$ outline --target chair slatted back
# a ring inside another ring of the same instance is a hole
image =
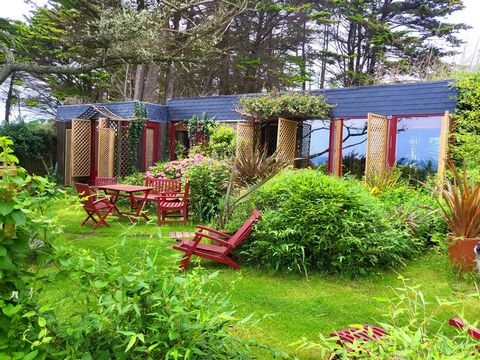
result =
[[[95,186],[111,185],[115,185],[117,182],[115,177],[97,177],[95,180]]]
[[[251,232],[256,223],[260,220],[261,214],[257,209],[254,209],[251,215],[239,229],[228,241],[235,249]],[[231,251],[228,248],[226,252]]]
[[[180,180],[172,179],[162,179],[147,177],[145,182],[145,186],[153,187],[154,189],[149,193],[152,194],[158,195],[162,193],[176,193],[181,192],[181,188],[182,184]]]
[[[95,200],[95,195],[91,190],[88,184],[80,183],[75,183],[75,187],[78,195],[82,201],[82,205],[87,209],[93,209],[95,206],[94,202]]]

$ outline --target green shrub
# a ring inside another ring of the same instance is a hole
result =
[[[318,270],[329,273],[347,273],[353,275],[364,274],[375,268],[398,265],[418,252],[420,245],[413,239],[408,237],[407,231],[394,226],[388,219],[389,217],[383,206],[365,187],[354,181],[328,176],[312,170],[306,169],[294,171],[284,171],[253,193],[248,204],[241,205],[242,209],[237,210],[227,229],[232,230],[238,227],[253,206],[257,207],[262,213],[262,219],[250,238],[243,245],[241,250],[247,261],[254,265],[278,270],[305,272],[309,270]]]
[[[222,125],[214,127],[210,135],[207,148],[207,151],[209,155],[216,159],[221,160],[232,158],[235,154],[236,144],[236,131],[232,128],[227,125],[223,124]]]
[[[113,253],[108,256],[100,256],[86,251],[59,249],[60,275],[66,274],[75,284],[71,298],[79,312],[74,316],[62,321],[56,326],[58,334],[56,341],[61,343],[64,350],[57,354],[63,358],[102,358],[129,359],[134,358],[159,359],[250,359],[250,342],[233,333],[240,325],[249,322],[248,318],[240,320],[236,319],[226,294],[214,292],[210,289],[217,273],[207,274],[198,269],[190,271],[184,275],[178,274],[178,267],[172,264],[159,267],[155,264],[155,259],[148,256],[130,267],[122,264]]]
[[[429,190],[425,188],[413,188],[404,183],[385,189],[380,193],[378,197],[385,206],[390,215],[392,220],[398,227],[407,229],[411,237],[415,238],[425,246],[432,246],[439,234],[445,235],[446,231],[446,225],[434,194]]]
[[[122,178],[120,182],[123,184],[135,185],[139,185],[140,186],[145,185],[145,179],[146,177],[145,173],[141,172],[135,172]]]

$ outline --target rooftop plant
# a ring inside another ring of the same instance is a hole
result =
[[[327,103],[324,95],[315,95],[310,93],[290,92],[282,93],[272,92],[265,95],[257,96],[247,96],[243,97],[239,100],[240,106],[237,110],[241,115],[248,119],[255,121],[270,121],[278,119],[280,117],[295,120],[320,119],[325,119],[330,117],[330,110],[334,107]]]

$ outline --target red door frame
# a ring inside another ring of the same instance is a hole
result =
[[[145,171],[146,171],[148,166],[152,166],[146,164],[147,154],[147,129],[153,129],[153,161],[154,163],[158,162],[159,158],[159,153],[158,155],[159,147],[159,125],[157,122],[153,122],[147,121],[144,131],[143,138],[143,153],[142,166],[144,170]]]
[[[442,113],[428,113],[426,114],[400,114],[389,116],[388,132],[389,140],[389,144],[387,154],[387,158],[389,166],[394,166],[396,159],[397,130],[397,123],[399,118],[429,117],[437,116],[441,117],[445,115]],[[332,161],[334,141],[334,130],[332,125],[334,120],[342,120],[342,131],[343,129],[343,121],[347,120],[358,119],[366,119],[366,116],[351,116],[347,117],[335,117],[331,119],[330,124],[329,151],[329,156],[327,164],[328,174],[333,172],[332,165]],[[340,158],[343,158],[342,148],[340,146]],[[342,165],[340,161],[340,173],[341,175],[341,167]]]

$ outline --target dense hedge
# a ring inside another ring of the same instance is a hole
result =
[[[230,231],[239,226],[253,206],[262,211],[262,220],[250,237],[241,247],[241,253],[249,263],[261,267],[285,271],[305,272],[311,270],[316,270],[328,273],[348,273],[352,275],[364,274],[373,269],[397,265],[419,253],[423,244],[415,237],[409,236],[407,229],[392,221],[392,217],[380,200],[370,194],[368,190],[358,182],[325,175],[313,170],[305,169],[293,171],[285,171],[275,177],[253,194],[249,202],[242,205],[235,213],[228,226]]]

